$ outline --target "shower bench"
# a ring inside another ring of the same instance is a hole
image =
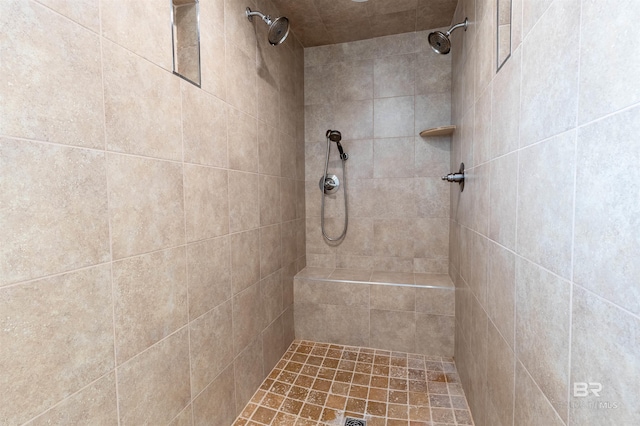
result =
[[[300,339],[347,345],[360,346],[428,355],[452,357],[454,349],[455,307],[455,289],[448,275],[402,273],[339,269],[331,269],[307,267],[294,276],[294,308],[295,338]]]

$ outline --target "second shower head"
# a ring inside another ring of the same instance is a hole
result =
[[[469,19],[465,18],[464,22],[455,25],[451,27],[448,31],[444,33],[440,31],[431,32],[428,37],[429,44],[434,51],[439,54],[449,54],[451,46],[450,37],[451,33],[456,29],[462,27],[466,30],[468,25],[468,20]]]
[[[257,11],[252,11],[248,6],[246,9],[246,15],[250,22],[254,16],[258,16],[269,26],[268,35],[268,40],[271,45],[278,45],[285,41],[289,33],[289,20],[285,17],[279,17],[274,20],[273,21],[269,15],[265,15]]]

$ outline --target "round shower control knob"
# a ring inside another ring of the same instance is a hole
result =
[[[331,194],[336,193],[340,185],[340,181],[336,175],[327,175],[323,183],[324,174],[320,179],[319,184],[320,189],[324,191],[325,194]]]

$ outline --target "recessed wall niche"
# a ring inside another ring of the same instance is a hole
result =
[[[496,36],[497,44],[497,66],[496,70],[498,72],[511,55],[511,27],[512,5],[512,0],[498,0],[497,5],[497,38]]]
[[[177,75],[199,87],[201,83],[200,61],[199,18],[199,0],[170,0],[171,2],[173,53],[173,72]]]

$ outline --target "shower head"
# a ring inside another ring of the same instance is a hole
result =
[[[285,17],[279,17],[274,20],[269,16],[256,11],[252,11],[248,6],[246,9],[246,15],[250,22],[253,16],[258,16],[269,26],[268,35],[268,40],[270,44],[275,46],[280,44],[285,41],[289,33],[289,20]]]
[[[465,18],[464,22],[455,25],[451,27],[448,31],[444,33],[440,31],[431,32],[428,37],[429,44],[430,44],[432,49],[437,53],[442,54],[447,54],[450,52],[451,44],[449,37],[454,30],[463,26],[466,32],[468,24],[468,20],[469,19]]]
[[[326,135],[326,137],[330,139],[332,141],[337,143],[341,141],[341,134],[339,131],[335,130],[327,130]]]
[[[327,130],[326,135],[327,139],[329,140],[336,143],[340,154],[340,158],[344,161],[348,160],[348,155],[344,152],[343,148],[340,142],[342,137],[340,132],[336,130]]]

